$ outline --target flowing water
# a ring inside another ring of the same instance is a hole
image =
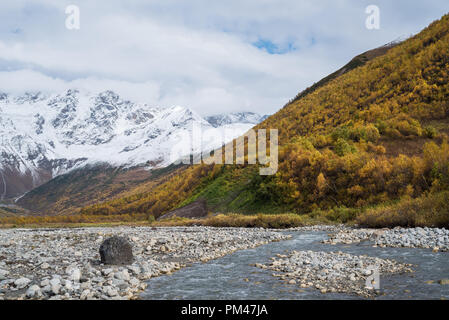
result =
[[[400,262],[413,264],[415,272],[399,275],[381,276],[380,280],[381,288],[380,295],[375,299],[449,299],[449,285],[439,285],[437,280],[449,278],[449,253],[435,253],[428,249],[404,248],[373,248],[371,243],[367,242],[353,245],[327,245],[319,242],[327,237],[327,232],[286,232],[293,237],[289,240],[271,243],[252,249],[240,251],[206,263],[197,263],[174,273],[149,280],[147,290],[141,294],[141,299],[227,299],[244,300],[289,299],[293,300],[302,299],[362,299],[358,296],[336,293],[321,294],[318,290],[310,288],[303,289],[296,285],[287,284],[272,275],[273,271],[260,269],[250,265],[257,263],[266,263],[277,254],[285,254],[292,250],[339,251],[357,255],[366,255],[392,259]],[[431,280],[435,282],[430,284],[426,283]]]

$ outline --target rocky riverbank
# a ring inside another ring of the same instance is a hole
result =
[[[290,231],[311,232],[321,232],[319,231],[327,232],[333,234],[337,233],[344,230],[350,229],[346,226],[342,224],[337,224],[339,225],[315,225],[298,227],[287,229]]]
[[[0,230],[0,299],[135,299],[146,286],[145,280],[164,274],[169,274],[191,263],[215,259],[236,251],[255,247],[269,242],[287,239],[287,235],[262,229],[216,228],[197,227],[181,228],[120,227],[111,228],[59,229],[38,230],[16,229]],[[133,246],[134,264],[127,266],[116,266],[102,265],[100,261],[99,248],[104,239],[115,235],[126,236]]]
[[[326,244],[351,244],[363,241],[372,241],[373,246],[430,248],[434,251],[449,251],[449,231],[444,229],[419,228],[409,229],[400,228],[379,230],[350,228],[342,225],[330,226],[313,226],[282,230],[230,228],[188,227],[168,228],[132,227],[68,229],[0,229],[0,299],[136,299],[145,288],[148,279],[173,272],[195,262],[204,262],[224,256],[238,250],[248,249],[264,244],[289,238],[288,232],[327,232],[330,238],[322,241]],[[338,252],[324,252],[319,249],[315,251],[295,251],[272,258],[272,263],[255,265],[260,268],[274,271],[273,275],[300,288],[314,288],[324,293],[349,293],[368,297],[374,295],[375,291],[365,288],[365,281],[369,274],[368,267],[373,266],[382,274],[412,272],[411,266],[384,259]],[[116,235],[128,238],[135,260],[128,266],[101,265],[99,249],[104,240]]]
[[[352,244],[364,241],[373,241],[373,246],[386,247],[399,247],[422,248],[429,248],[436,252],[440,251],[445,252],[449,251],[449,230],[445,229],[431,228],[410,228],[378,229],[356,229],[344,228],[333,234],[323,243],[334,244]]]
[[[412,272],[411,265],[399,263],[391,260],[365,256],[357,256],[341,252],[292,251],[289,255],[278,255],[272,258],[272,262],[268,264],[257,264],[254,266],[264,269],[274,270],[273,276],[278,277],[289,284],[296,285],[301,288],[314,288],[321,291],[321,293],[345,293],[358,295],[366,297],[370,297],[376,294],[375,287],[375,283],[369,283],[370,288],[366,286],[366,282],[367,278],[377,272],[382,275],[396,273]]]

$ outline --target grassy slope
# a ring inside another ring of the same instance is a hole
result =
[[[282,213],[283,209],[275,205],[266,204],[262,204],[257,201],[256,196],[252,190],[254,178],[258,176],[258,167],[248,167],[236,169],[226,169],[216,178],[203,184],[196,188],[193,194],[177,206],[184,206],[200,198],[207,200],[209,208],[215,212],[229,212],[246,214],[250,214],[262,212],[278,213]]]
[[[282,207],[272,203],[260,203],[251,189],[252,186],[251,181],[257,178],[257,168],[246,168],[243,170],[231,170],[227,172],[208,184],[203,185],[198,188],[193,195],[181,203],[181,206],[188,204],[199,198],[206,198],[211,209],[217,212],[232,212],[248,214],[261,212],[280,213],[288,209]],[[391,49],[398,45],[398,43],[393,43],[368,51],[355,57],[346,65],[298,94],[289,104],[293,103],[316,91],[330,82],[378,57],[385,55]]]
[[[415,37],[401,44],[392,46],[381,53],[371,54],[372,61],[367,61],[366,54],[357,57],[346,66],[298,95],[294,100],[277,113],[262,123],[258,128],[280,128],[281,144],[285,145],[293,142],[302,136],[308,137],[323,136],[330,134],[337,128],[355,119],[359,119],[365,123],[372,123],[394,117],[401,113],[409,114],[421,122],[421,127],[431,126],[443,135],[449,133],[447,70],[448,52],[443,49],[448,40],[448,17],[444,16],[442,20],[435,23]],[[224,212],[277,212],[298,210],[287,205],[273,201],[265,201],[257,196],[262,187],[254,181],[263,179],[253,172],[253,176],[248,179],[248,172],[243,179],[235,179],[235,174],[227,173],[197,191],[194,198],[201,196],[209,200],[212,206]],[[385,148],[385,157],[392,159],[401,155],[422,157],[425,144],[432,140],[425,136],[397,136],[382,135],[377,144]],[[415,86],[424,84],[432,89],[426,91],[417,91]],[[402,82],[402,88],[397,90],[391,88],[398,81]],[[430,65],[432,72],[426,76],[421,73]],[[227,187],[231,182],[232,188]]]
[[[398,45],[390,50],[384,55],[376,58],[362,66],[343,75],[302,98],[291,103],[262,123],[258,128],[280,128],[281,144],[285,144],[296,137],[332,131],[337,127],[352,120],[361,120],[374,123],[378,118],[387,119],[400,113],[406,113],[418,118],[431,120],[434,116],[437,120],[447,118],[446,112],[448,107],[447,92],[447,72],[448,54],[447,49],[449,26],[449,16],[444,16],[441,20],[434,23],[416,36]]]
[[[118,168],[114,168],[107,166],[95,166],[75,170],[64,175],[56,177],[43,185],[32,190],[19,200],[17,204],[39,215],[61,215],[75,213],[81,208],[88,205],[104,201],[116,197],[125,197],[130,193],[135,194],[152,188],[168,178],[179,167],[171,166],[166,168],[153,170],[151,172],[141,168],[134,168],[128,169]]]

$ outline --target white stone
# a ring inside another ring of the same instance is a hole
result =
[[[50,265],[47,263],[45,262],[41,264],[41,269],[47,270],[46,269],[50,268]]]
[[[90,287],[90,283],[88,282],[84,282],[80,284],[80,288],[83,289],[88,289]]]
[[[51,290],[54,295],[58,295],[59,293],[60,287],[61,289],[61,284],[60,279],[56,278],[54,278],[50,280],[50,284]]]
[[[103,269],[102,271],[103,275],[107,276],[111,274],[111,272],[112,274],[114,270],[111,268],[106,268],[108,269]]]
[[[110,287],[109,289],[108,287],[107,293],[109,297],[114,297],[118,295],[118,294],[117,290]]]
[[[14,285],[19,289],[21,289],[27,286],[31,281],[30,279],[26,278],[22,277],[24,278],[20,278],[16,280],[15,279]]]
[[[0,270],[0,281],[2,280],[6,280],[8,275],[9,275],[9,271],[1,269]]]
[[[128,281],[130,280],[130,276],[127,270],[126,269],[115,273],[114,277],[117,279],[121,280]]]
[[[42,290],[43,293],[50,294],[52,291],[52,289],[50,285],[47,285],[43,287]]]
[[[134,278],[132,278],[129,282],[131,286],[136,287],[140,284],[140,281],[138,279]]]
[[[50,280],[48,279],[44,279],[46,280],[42,280],[40,284],[41,287],[44,287],[49,285],[50,284]]]
[[[137,266],[131,266],[128,268],[133,274],[138,275],[141,273],[141,269]]]
[[[37,285],[33,285],[27,290],[26,295],[29,298],[33,298],[42,296],[41,290],[39,286]]]
[[[66,272],[69,276],[69,279],[74,282],[79,282],[81,277],[81,272],[79,268],[75,267],[68,267],[66,271]]]
[[[90,295],[90,291],[89,289],[85,289],[81,294],[80,296],[80,300],[84,300],[88,299],[89,295]]]
[[[66,291],[70,292],[73,291],[73,286],[71,281],[66,281],[65,283],[65,287]]]

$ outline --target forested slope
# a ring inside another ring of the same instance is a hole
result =
[[[324,209],[344,206],[357,208],[401,198],[405,196],[417,197],[431,190],[436,192],[448,188],[449,149],[447,142],[449,123],[449,86],[448,82],[449,44],[449,16],[444,16],[440,21],[436,21],[419,34],[391,49],[386,53],[335,79],[307,95],[291,103],[256,127],[259,128],[278,128],[280,136],[280,164],[278,173],[273,176],[261,177],[252,167],[222,166],[195,168],[190,168],[165,185],[133,203],[143,202],[139,206],[131,205],[124,211],[134,210],[157,214],[202,195],[220,210],[233,211],[270,211],[274,209],[299,212],[309,212],[319,208]],[[177,181],[182,181],[183,185],[166,205],[162,190],[168,190],[177,185]],[[108,204],[122,213],[123,206],[116,206],[117,201]],[[90,213],[99,212],[94,206],[83,210]],[[397,152],[402,147],[405,152]]]
[[[184,169],[167,181],[150,190],[85,208],[81,212],[85,215],[144,214],[158,216],[169,210],[190,202],[200,197],[206,199],[214,211],[250,213],[261,212],[289,212],[317,214],[325,210],[327,215],[345,220],[358,218],[363,224],[363,215],[369,213],[371,218],[384,214],[367,209],[381,204],[385,206],[422,197],[437,196],[449,189],[449,147],[448,142],[449,122],[449,17],[446,15],[415,36],[397,45],[381,55],[329,81],[294,100],[255,128],[279,129],[280,146],[279,169],[275,176],[260,176],[256,167],[249,165],[232,166],[212,165],[192,166]]]

